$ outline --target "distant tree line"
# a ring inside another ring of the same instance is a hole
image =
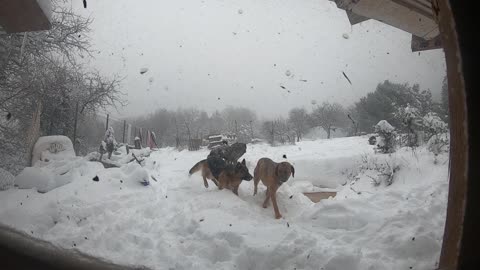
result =
[[[207,112],[196,109],[180,109],[175,111],[160,109],[149,115],[130,120],[136,125],[150,127],[157,132],[157,139],[165,146],[184,146],[188,144],[188,140],[194,138],[203,138],[209,134],[222,133],[229,133],[236,134],[239,141],[250,142],[255,139],[262,139],[272,144],[293,144],[303,139],[306,134],[314,128],[320,128],[324,130],[327,138],[331,138],[333,131],[340,131],[348,136],[352,136],[374,132],[376,124],[381,120],[386,120],[400,131],[407,133],[412,130],[410,120],[434,116],[448,123],[448,104],[446,79],[444,79],[442,89],[442,97],[440,102],[434,102],[430,90],[421,90],[418,84],[413,85],[393,83],[388,80],[378,84],[375,90],[347,108],[338,103],[325,101],[319,104],[313,103],[313,107],[309,110],[300,107],[291,109],[286,117],[279,117],[267,120],[260,120],[254,111],[240,107],[231,107],[209,114]]]

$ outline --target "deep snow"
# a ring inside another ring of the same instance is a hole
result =
[[[422,148],[412,151],[403,148],[393,155],[374,154],[367,136],[314,141],[305,141],[292,146],[271,147],[263,144],[249,145],[245,157],[251,174],[258,158],[267,156],[279,162],[284,154],[295,167],[296,175],[279,189],[277,198],[283,219],[275,220],[271,205],[266,209],[261,208],[265,187],[259,184],[259,195],[253,196],[253,182],[241,183],[238,197],[227,190],[218,191],[211,182],[209,189],[205,189],[199,173],[188,177],[188,170],[198,161],[206,157],[208,150],[192,152],[166,148],[153,152],[142,167],[134,162],[119,168],[104,169],[101,164],[77,158],[61,165],[62,170],[51,164],[49,169],[58,173],[67,169],[72,182],[42,194],[32,189],[11,189],[0,192],[0,222],[67,248],[73,248],[120,263],[140,264],[157,269],[334,269],[434,269],[440,253],[445,217],[448,186],[448,154],[436,156]],[[386,163],[399,167],[392,185],[371,185],[372,170],[361,169],[362,160],[372,163]],[[338,190],[337,196],[314,204],[301,193],[321,189]],[[150,181],[151,185],[146,187],[140,184],[148,174],[159,181]],[[92,181],[93,176],[98,176],[99,182]]]

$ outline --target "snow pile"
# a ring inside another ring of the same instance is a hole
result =
[[[55,181],[53,175],[47,171],[43,169],[34,167],[26,167],[15,179],[15,183],[19,188],[24,189],[30,189],[35,188],[41,193],[47,192],[56,187]]]
[[[402,148],[393,154],[375,154],[365,136],[300,142],[295,145],[272,147],[265,144],[248,145],[245,157],[251,174],[259,158],[268,157],[281,162],[284,154],[295,167],[297,173],[277,191],[277,198],[279,209],[284,218],[276,221],[271,204],[267,209],[262,208],[266,188],[260,183],[258,195],[253,196],[253,182],[242,182],[237,197],[228,190],[218,190],[213,184],[205,190],[200,173],[188,177],[188,171],[194,164],[208,155],[209,150],[191,151],[178,151],[173,148],[163,148],[153,152],[142,162],[143,166],[133,162],[119,168],[103,169],[101,164],[78,159],[56,166],[52,163],[40,169],[58,173],[64,170],[72,182],[42,195],[30,189],[12,189],[0,192],[0,218],[1,222],[66,248],[76,249],[120,263],[143,265],[156,269],[339,269],[347,270],[400,269],[435,269],[439,257],[445,219],[448,185],[448,153],[441,153],[436,157],[424,148],[418,148],[413,152]],[[385,183],[374,185],[371,178],[373,171],[359,170],[364,156],[371,163],[399,165],[390,186]],[[314,204],[301,193],[321,190],[338,191],[337,196]],[[146,179],[158,179],[145,187],[140,182]],[[95,175],[99,181],[91,181]]]
[[[37,161],[42,161],[47,162],[53,160],[59,160],[67,158],[75,157],[75,153],[72,142],[68,137],[59,135],[57,136],[48,136],[40,137],[37,141],[34,146],[32,157],[32,165],[35,165]]]
[[[1,168],[0,169],[0,191],[9,189],[9,188],[13,187],[15,177],[9,172]]]

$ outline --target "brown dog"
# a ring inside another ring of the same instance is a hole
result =
[[[220,189],[226,188],[231,190],[234,194],[238,195],[238,190],[239,186],[243,180],[250,181],[253,177],[249,172],[246,166],[246,162],[244,158],[241,163],[239,162],[235,165],[227,165],[226,169],[221,172],[218,178],[219,188]]]
[[[200,170],[204,181],[204,185],[206,189],[207,188],[209,187],[207,180],[208,179],[212,180],[215,184],[217,186],[218,186],[218,182],[213,175],[209,167],[206,159],[204,159],[195,164],[190,170],[189,173],[189,175],[191,175]]]
[[[260,180],[262,180],[262,182],[267,188],[266,194],[266,198],[263,204],[263,208],[267,208],[267,204],[269,199],[271,198],[273,204],[276,220],[282,217],[278,209],[276,198],[276,193],[278,188],[289,179],[290,175],[294,178],[295,171],[294,167],[290,163],[286,162],[277,163],[268,158],[261,158],[258,162],[256,167],[254,171],[254,195],[258,194],[257,193],[257,186]]]

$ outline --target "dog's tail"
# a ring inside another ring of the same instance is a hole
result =
[[[201,170],[201,169],[203,165],[206,161],[205,159],[203,160],[202,160],[196,163],[189,171],[189,175],[191,175],[200,170]]]

